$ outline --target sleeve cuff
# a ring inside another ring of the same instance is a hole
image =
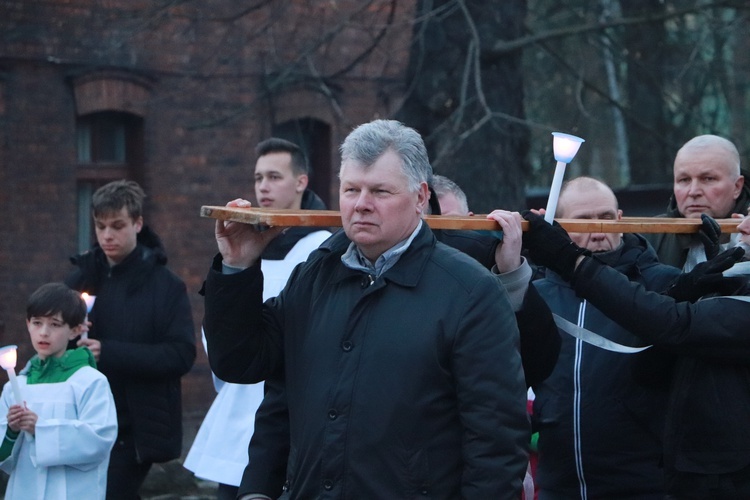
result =
[[[222,274],[228,275],[235,274],[239,273],[243,271],[248,268],[238,267],[228,265],[222,261]]]
[[[514,312],[516,312],[521,309],[526,292],[533,273],[532,269],[525,257],[521,257],[522,261],[521,265],[514,270],[504,273],[499,273],[496,264],[492,268],[492,273],[497,275],[507,292]]]

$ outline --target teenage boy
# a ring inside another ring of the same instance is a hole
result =
[[[138,492],[152,464],[178,458],[181,454],[182,438],[181,377],[189,371],[195,359],[195,335],[190,304],[184,282],[166,267],[167,257],[160,240],[144,223],[142,211],[145,194],[140,186],[133,181],[119,180],[102,186],[92,196],[92,206],[97,242],[93,249],[72,259],[77,268],[65,281],[76,290],[97,296],[90,317],[92,327],[87,339],[78,339],[78,345],[87,347],[93,352],[99,368],[109,379],[116,404],[119,430],[117,441],[112,451],[108,475],[108,499],[138,499]]]

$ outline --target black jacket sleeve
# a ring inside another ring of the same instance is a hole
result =
[[[622,274],[593,258],[586,258],[580,264],[573,278],[574,289],[578,295],[586,299],[610,318],[646,341],[689,356],[747,362],[750,357],[750,338],[747,334],[750,329],[750,303],[726,297],[703,298],[695,303],[677,302],[671,297],[648,291],[641,285],[630,281]]]
[[[552,372],[557,361],[561,345],[561,339],[551,311],[534,286],[529,284],[521,309],[515,313],[520,335],[520,350],[527,388],[532,387],[544,381]]]
[[[237,274],[225,275],[221,273],[221,256],[217,255],[209,272],[203,288],[205,306],[203,327],[207,340],[209,363],[214,374],[222,380],[234,383],[256,383],[266,379],[282,366],[283,347],[279,336],[273,336],[273,329],[264,318],[264,307],[262,299],[263,277],[259,263]]]

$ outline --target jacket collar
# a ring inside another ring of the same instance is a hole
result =
[[[75,285],[77,289],[85,290],[94,295],[98,294],[101,285],[106,277],[129,276],[128,292],[132,292],[144,284],[157,266],[164,265],[165,259],[161,257],[156,249],[145,247],[139,243],[136,247],[121,263],[110,267],[102,249],[98,245],[91,250],[74,258],[73,262],[81,269],[81,280]]]
[[[68,350],[59,358],[48,358],[43,361],[36,355],[32,357],[22,372],[27,375],[27,383],[30,384],[63,382],[67,380],[76,372],[81,368],[85,366],[96,368],[96,363],[93,355],[89,349],[85,347],[79,347],[79,348]]]
[[[642,235],[634,233],[624,233],[622,243],[618,249],[608,252],[603,257],[598,259],[626,276],[631,280],[637,280],[641,275],[644,268],[658,264],[658,258],[654,250]],[[562,283],[570,286],[570,284],[562,279],[559,275],[547,269],[546,278],[556,283]]]
[[[437,242],[433,233],[427,224],[422,224],[421,228],[407,249],[395,265],[384,273],[381,278],[405,287],[412,287],[416,286],[433,252]],[[330,253],[340,259],[351,242],[342,229],[335,234],[321,245],[320,249]],[[337,282],[354,277],[358,279],[362,279],[363,273],[346,267],[343,263],[339,262],[335,268],[332,277],[332,282]]]

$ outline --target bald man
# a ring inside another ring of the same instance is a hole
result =
[[[648,351],[632,354],[606,351],[561,332],[562,343],[558,361],[551,376],[533,387],[536,394],[533,417],[539,432],[537,480],[539,488],[539,500],[555,500],[577,498],[616,498],[622,500],[662,500],[664,496],[663,474],[660,465],[662,451],[661,432],[667,392],[660,366],[664,360],[660,353]],[[580,248],[584,248],[633,281],[650,290],[662,291],[679,273],[675,267],[659,264],[653,250],[641,235],[610,233],[571,233],[570,237]],[[532,282],[553,312],[579,327],[587,329],[623,345],[638,346],[643,344],[635,335],[608,318],[598,309],[576,295],[567,278],[548,270],[546,278]],[[615,195],[607,185],[592,177],[580,177],[563,184],[556,217],[570,219],[615,220],[623,217]],[[490,216],[503,219],[509,224],[515,220],[517,231],[504,230],[504,248],[520,254],[521,220],[518,213],[495,211]]]
[[[694,271],[681,275],[669,294],[651,293],[598,259],[585,256],[585,251],[573,243],[562,228],[554,228],[538,215],[529,212],[524,214],[530,229],[524,233],[523,246],[536,261],[570,280],[576,295],[640,338],[645,342],[672,355],[672,363],[663,364],[670,386],[663,435],[664,446],[663,461],[666,495],[664,500],[750,499],[750,465],[747,452],[750,448],[750,383],[750,364],[746,363],[750,356],[750,310],[747,274],[742,271],[743,263],[735,263],[745,252],[735,247],[696,267]],[[601,420],[619,438],[623,428],[603,415],[593,413],[592,418]],[[740,225],[741,242],[747,243],[750,219],[746,218]],[[629,443],[624,443],[612,459],[626,460]],[[620,494],[597,495],[590,492],[589,498],[623,499]],[[551,498],[587,498],[583,487],[577,495],[557,495]],[[673,293],[676,288],[681,288],[680,299]],[[655,383],[655,378],[649,373],[646,378]],[[721,275],[731,270],[732,276]]]
[[[700,218],[703,213],[715,218],[730,218],[732,213],[746,214],[750,203],[750,187],[746,185],[744,177],[741,172],[740,157],[737,149],[731,141],[715,135],[700,135],[690,140],[678,151],[674,161],[674,180],[673,195],[670,200],[667,212],[662,217]],[[697,234],[655,234],[646,236],[656,250],[661,262],[688,270],[706,259],[704,244]]]

